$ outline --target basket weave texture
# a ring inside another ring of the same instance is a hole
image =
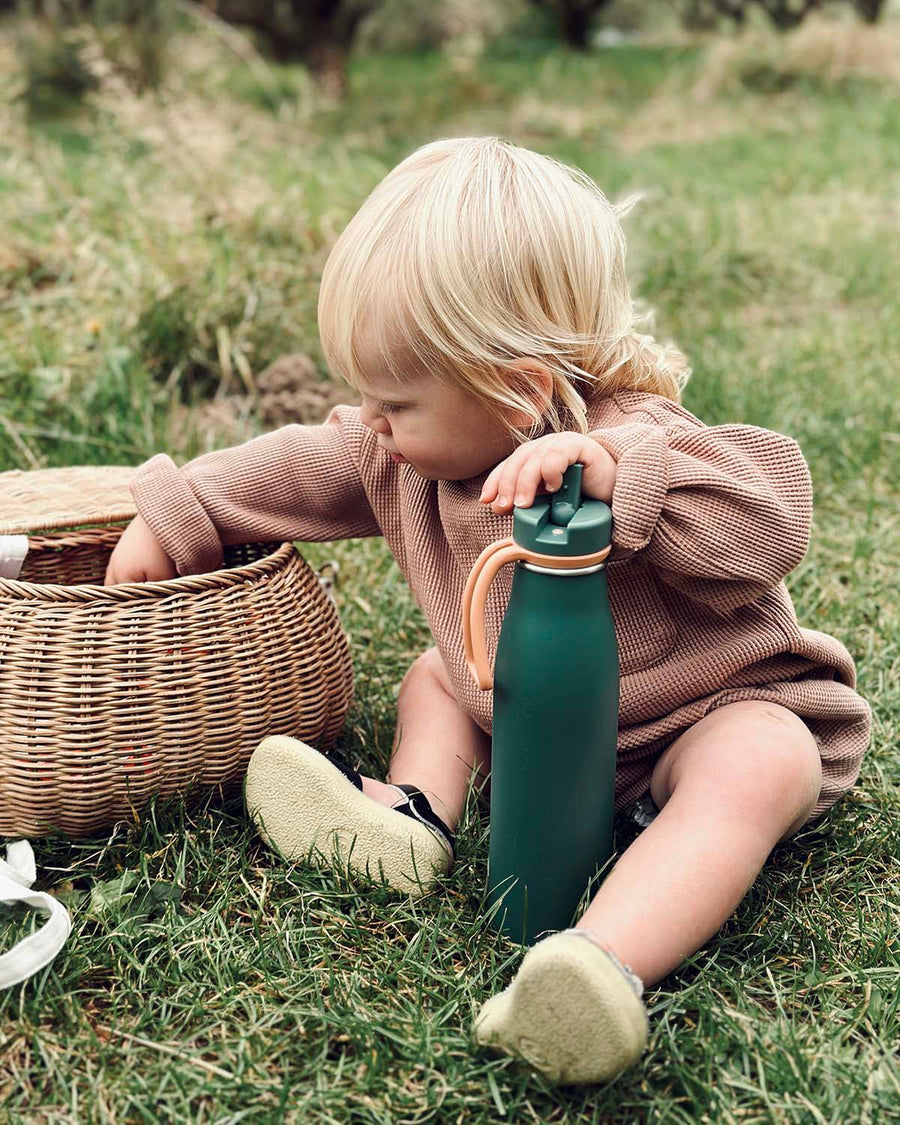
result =
[[[128,486],[135,469],[127,466],[76,467],[31,471],[11,471],[0,473],[0,535],[26,533],[97,523],[105,524],[131,520],[137,512]]]
[[[250,755],[262,738],[277,733],[293,735],[324,751],[330,749],[342,727],[352,694],[352,663],[337,613],[314,572],[289,542],[226,547],[225,566],[214,573],[108,587],[102,585],[108,559],[124,528],[107,524],[135,514],[127,484],[131,471],[84,469],[0,474],[0,533],[28,533],[29,549],[19,580],[0,579],[0,835],[40,836],[57,829],[72,837],[99,833],[121,819],[134,819],[153,794],[197,796],[212,787],[240,782]],[[72,495],[66,511],[51,478],[57,472]]]

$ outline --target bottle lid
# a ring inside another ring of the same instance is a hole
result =
[[[608,505],[598,500],[581,500],[582,463],[574,463],[564,474],[562,486],[553,494],[539,494],[530,508],[514,508],[513,537],[516,543],[538,553],[555,556],[575,556],[593,554],[610,546],[612,526],[612,514]]]

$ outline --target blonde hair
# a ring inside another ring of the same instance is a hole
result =
[[[371,333],[369,346],[381,369],[402,384],[424,372],[466,388],[494,409],[522,412],[532,421],[530,433],[506,421],[507,429],[522,441],[546,429],[587,431],[585,399],[623,389],[647,391],[678,401],[691,372],[681,351],[635,331],[637,315],[626,280],[624,235],[619,220],[637,199],[613,206],[586,173],[495,136],[436,140],[415,150],[378,184],[338,238],[324,267],[318,306],[320,336],[328,364],[354,386],[366,379],[359,361],[360,332]],[[530,359],[553,375],[552,400],[542,412],[528,393],[528,373],[513,366]]]

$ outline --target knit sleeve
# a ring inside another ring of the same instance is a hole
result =
[[[812,514],[812,486],[808,468],[797,443],[789,437],[754,426],[733,424],[709,427],[632,422],[590,434],[617,459],[617,475],[612,498],[613,546],[619,556],[642,550],[660,580],[724,616],[753,601],[782,580],[803,558],[808,546]]]
[[[157,455],[138,468],[130,486],[138,509],[181,575],[206,572],[222,566],[222,545],[281,540],[319,541],[380,535],[381,530],[372,509],[360,473],[361,444],[367,432],[358,419],[358,408],[337,406],[321,426],[288,425],[236,447],[205,454],[178,468],[166,454]]]

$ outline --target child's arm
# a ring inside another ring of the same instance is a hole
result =
[[[591,434],[617,460],[616,483],[613,495],[614,545],[624,552],[641,551],[663,581],[726,616],[776,586],[804,557],[808,546],[812,515],[812,486],[809,470],[798,444],[788,436],[750,425],[697,426],[631,423]]]
[[[623,558],[640,550],[662,580],[725,615],[756,599],[783,579],[800,561],[807,550],[812,511],[812,488],[808,469],[796,441],[781,434],[748,425],[705,427],[686,413],[663,413],[658,422],[631,422],[582,435],[574,433],[547,435],[521,446],[488,476],[481,499],[499,511],[509,511],[513,502],[529,504],[542,482],[549,490],[559,487],[563,470],[577,459],[584,463],[583,494],[611,503],[613,514],[613,557]],[[600,446],[601,457],[591,455],[590,442]]]
[[[221,566],[223,544],[289,540],[315,541],[380,535],[381,531],[363,486],[359,466],[369,432],[359,420],[357,407],[336,407],[321,426],[288,425],[238,446],[200,456],[178,469],[169,457],[161,453],[138,468],[130,487],[140,513],[163,552],[172,560],[179,574],[207,572]]]

